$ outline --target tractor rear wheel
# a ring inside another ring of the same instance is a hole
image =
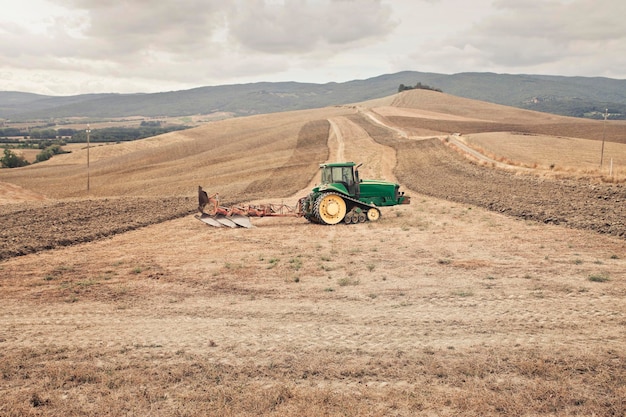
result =
[[[333,193],[327,193],[322,195],[316,200],[314,210],[321,223],[331,225],[337,224],[343,220],[346,214],[346,204],[343,198],[339,194]]]

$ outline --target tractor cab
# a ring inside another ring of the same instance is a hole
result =
[[[345,189],[347,194],[356,198],[359,198],[360,190],[360,183],[358,171],[360,164],[357,165],[353,162],[347,162],[343,163],[332,163],[320,165],[321,171],[321,186],[334,184],[343,186]]]

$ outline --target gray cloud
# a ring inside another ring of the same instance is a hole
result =
[[[0,88],[63,94],[90,91],[145,92],[238,82],[293,80],[311,82],[343,81],[403,70],[431,71],[447,73],[475,71],[605,76],[625,79],[626,57],[626,26],[621,21],[626,12],[626,3],[621,0],[605,0],[601,3],[589,0],[473,0],[470,4],[465,0],[159,0],[37,0],[54,4],[44,10],[29,10],[27,5],[15,4],[20,12],[0,14]]]
[[[238,1],[239,8],[232,17],[230,29],[234,39],[248,49],[268,53],[293,53],[306,54],[321,49],[332,51],[334,47],[357,46],[360,42],[373,40],[386,36],[394,27],[391,18],[391,9],[377,0],[358,1],[353,0],[308,1],[299,0],[295,1],[287,1],[284,5],[268,4],[262,1]]]
[[[626,12],[626,4],[620,0],[598,2],[586,0],[565,1],[542,1],[522,3],[512,0],[501,0],[494,3],[495,13],[477,24],[457,38],[454,43],[459,47],[469,44],[481,52],[492,64],[513,67],[521,67],[554,63],[566,58],[586,59],[602,51],[603,45],[612,42],[621,42],[626,46],[626,27],[622,20]]]
[[[93,77],[126,77],[130,79],[163,80],[186,83],[194,79],[221,78],[283,71],[300,56],[328,56],[383,37],[392,30],[391,9],[379,0],[288,0],[281,4],[272,1],[246,0],[227,1],[217,0],[161,0],[157,2],[142,0],[122,2],[110,0],[53,0],[70,10],[71,14],[55,17],[45,33],[32,33],[16,24],[0,30],[0,49],[10,65],[17,68],[83,72]]]

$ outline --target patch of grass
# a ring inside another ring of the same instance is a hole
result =
[[[99,275],[98,278],[100,280],[111,280],[115,274],[111,271],[105,271],[105,272]]]
[[[469,297],[474,295],[474,293],[470,290],[459,290],[453,292],[453,295],[460,297]]]
[[[370,263],[366,266],[368,270],[370,272],[372,272],[375,268],[375,264]]]
[[[298,276],[294,276],[286,278],[285,277],[285,282],[288,283],[299,283],[300,281],[300,277]]]
[[[277,258],[273,258],[269,259],[269,265],[267,267],[267,269],[271,269],[277,266],[279,259]]]
[[[74,271],[74,267],[70,266],[62,265],[56,267],[51,271],[42,278],[46,281],[51,281],[63,276],[66,272],[72,272]]]
[[[298,257],[294,258],[293,258],[289,261],[290,265],[291,268],[297,271],[298,270],[302,267],[302,260]]]
[[[597,274],[593,274],[588,277],[588,280],[592,282],[598,282],[602,283],[603,282],[607,282],[611,280],[608,274],[604,273],[601,273]]]
[[[321,270],[329,272],[334,270],[334,267],[333,267],[329,265],[325,265],[324,264],[320,265],[320,267]]]
[[[440,259],[436,262],[441,265],[447,265],[451,264],[452,261],[449,259]]]
[[[333,292],[335,291],[334,288],[330,287],[328,287],[323,290],[326,292]]]
[[[611,255],[610,259],[615,259],[613,260],[618,259],[620,258],[615,254],[612,254],[614,255]]]
[[[343,277],[343,278],[338,279],[337,284],[342,287],[345,286],[355,286],[359,284],[361,282],[357,279],[355,279],[347,277]]]
[[[232,270],[239,270],[244,268],[244,265],[242,264],[237,264],[229,262],[227,262],[224,266],[225,269]]]
[[[79,286],[84,287],[88,287],[97,284],[97,281],[92,279],[87,279],[85,280],[76,282],[76,285]]]
[[[403,301],[398,304],[395,304],[390,307],[395,308],[406,307],[413,306],[411,305],[413,304],[408,301]]]
[[[573,262],[575,265],[579,265],[583,264],[583,260],[578,258],[573,261]]]

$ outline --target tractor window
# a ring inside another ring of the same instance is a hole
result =
[[[343,167],[342,170],[342,180],[340,180],[348,185],[348,186],[352,185],[353,181],[352,167]]]
[[[322,170],[321,180],[323,184],[334,183],[339,183],[344,182],[347,186],[351,186],[354,182],[353,176],[352,167],[327,167]]]
[[[323,168],[322,171],[321,180],[322,184],[325,184],[332,183],[332,175],[331,168]]]
[[[332,178],[333,176],[333,182],[336,183],[341,182],[342,180],[342,168],[340,167],[333,167],[332,172],[333,170]]]

